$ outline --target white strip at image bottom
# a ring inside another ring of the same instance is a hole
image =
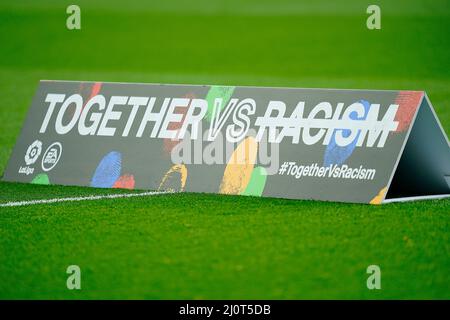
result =
[[[47,204],[63,202],[87,201],[91,200],[110,199],[123,198],[140,197],[156,195],[167,194],[172,192],[149,191],[151,192],[135,193],[114,194],[98,195],[94,195],[82,197],[52,198],[54,199],[43,199],[24,201],[18,201],[3,203],[0,204],[0,207],[13,207],[34,205],[41,204]]]

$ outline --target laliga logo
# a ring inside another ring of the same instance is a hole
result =
[[[24,158],[26,165],[29,165],[34,164],[40,155],[42,150],[42,142],[38,140],[35,140],[28,148],[27,150]]]

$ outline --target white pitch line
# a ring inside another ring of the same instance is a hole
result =
[[[167,192],[149,191],[151,192],[135,193],[114,194],[98,195],[94,195],[82,197],[55,198],[51,199],[44,199],[25,201],[9,202],[0,204],[0,207],[12,207],[32,205],[40,204],[44,204],[64,202],[77,201],[84,201],[104,199],[126,198],[135,197],[139,197],[155,195],[171,193]]]

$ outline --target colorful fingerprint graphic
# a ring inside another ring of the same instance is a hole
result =
[[[97,167],[95,171],[91,180],[91,186],[101,188],[112,188],[121,175],[122,161],[122,156],[120,152],[115,151],[111,151],[102,158]]]
[[[387,191],[387,187],[383,187],[379,192],[370,202],[370,204],[377,205],[381,204],[384,198]]]
[[[191,102],[189,102],[188,106],[184,108],[175,108],[175,112],[179,114],[182,114],[182,118],[180,122],[170,122],[168,126],[168,129],[174,131],[178,133],[181,128],[183,123],[185,120],[186,114],[190,106]],[[178,144],[180,140],[178,139],[164,139],[163,144],[163,150],[165,155],[170,155],[171,152],[174,147]],[[182,98],[195,99],[196,95],[192,93],[188,93]]]
[[[131,174],[127,174],[120,176],[115,182],[112,188],[130,189],[134,189],[135,185],[135,179],[133,175]]]
[[[236,195],[245,191],[250,182],[257,155],[258,147],[258,143],[254,137],[246,137],[237,147],[232,154],[227,164],[219,189],[219,193],[224,194],[232,194]]]
[[[352,130],[345,129],[336,129],[333,133],[332,137],[329,144],[327,146],[324,155],[324,166],[335,165],[340,165],[344,163],[352,154],[355,149],[360,133],[358,133],[353,141],[348,145],[343,147],[337,145],[335,138],[336,133],[338,130],[342,130],[342,133],[344,137],[350,136]],[[365,109],[365,115],[359,118],[356,112],[350,113],[350,119],[355,120],[365,120],[367,116],[368,112],[370,108],[370,103],[365,100],[358,101],[363,105]]]
[[[49,185],[50,183],[50,181],[48,175],[44,173],[42,173],[37,175],[36,175],[31,182],[33,184]]]
[[[183,164],[176,164],[169,169],[164,176],[161,181],[159,186],[158,191],[179,192],[184,191],[186,183],[188,172],[186,166]]]
[[[413,91],[400,91],[395,100],[395,103],[399,105],[399,107],[396,115],[395,120],[399,122],[396,132],[402,132],[408,129],[411,122],[421,101],[423,96],[423,92]]]
[[[102,83],[100,82],[97,82],[93,83],[81,83],[80,85],[79,92],[83,99],[83,105],[82,110],[85,106],[89,100],[100,93],[102,87]]]
[[[263,193],[267,178],[267,172],[265,168],[261,167],[255,167],[251,175],[250,181],[244,191],[240,193],[241,195],[261,197]]]
[[[221,110],[227,105],[232,96],[234,92],[235,88],[234,86],[211,86],[211,87],[207,94],[205,99],[207,100],[208,104],[208,108],[207,112],[205,116],[205,119],[209,122],[212,120],[214,108],[214,102],[216,98],[220,98],[222,99]]]

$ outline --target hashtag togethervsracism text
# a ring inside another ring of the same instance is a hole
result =
[[[291,176],[297,179],[305,177],[332,178],[358,180],[374,180],[376,173],[376,169],[363,167],[362,165],[355,168],[350,167],[345,164],[342,165],[332,164],[328,166],[324,166],[314,163],[307,165],[298,164],[294,161],[286,161],[281,164],[278,170],[278,175],[284,175]]]

